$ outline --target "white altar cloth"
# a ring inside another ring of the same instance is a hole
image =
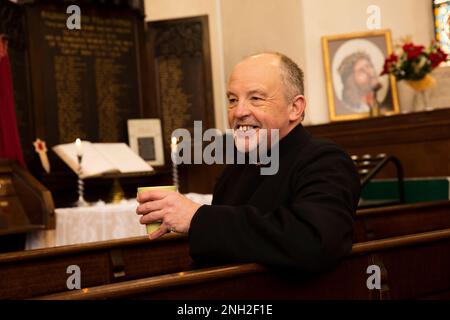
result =
[[[35,231],[27,234],[26,249],[27,250],[91,242],[124,238],[147,235],[145,225],[140,225],[139,220],[140,216],[135,213],[137,203],[135,199],[129,199],[117,204],[107,204],[100,202],[88,207],[59,208],[55,209],[56,225],[54,230]],[[190,199],[199,203],[206,204],[210,204],[212,199],[212,195],[206,195],[191,193],[185,195]]]

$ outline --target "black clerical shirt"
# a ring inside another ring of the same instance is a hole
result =
[[[244,262],[255,262],[268,266],[299,269],[308,272],[321,272],[333,267],[345,256],[350,253],[352,244],[353,220],[360,194],[360,181],[353,163],[348,154],[330,141],[312,138],[302,125],[298,125],[285,137],[279,143],[279,172],[274,175],[261,175],[260,166],[252,164],[241,165],[237,164],[227,166],[215,186],[212,205],[205,205],[199,208],[192,220],[189,233],[190,253],[196,265]]]

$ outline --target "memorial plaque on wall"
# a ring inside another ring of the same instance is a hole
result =
[[[214,111],[212,87],[212,80],[209,41],[208,20],[207,16],[199,16],[190,18],[148,22],[148,38],[150,75],[152,84],[151,89],[152,105],[156,106],[158,116],[162,121],[164,144],[167,156],[172,132],[178,128],[185,128],[191,131],[192,136],[194,120],[202,120],[203,130],[214,127]],[[171,159],[168,155],[165,159]]]
[[[36,135],[47,142],[48,146],[72,142],[77,138],[85,139],[94,142],[126,142],[126,121],[130,118],[139,118],[142,113],[142,98],[140,78],[141,69],[139,36],[143,31],[143,17],[130,9],[99,7],[87,4],[80,5],[81,11],[81,29],[69,30],[66,23],[69,16],[66,12],[68,4],[58,3],[36,3],[27,6],[27,15],[33,95],[35,115]]]

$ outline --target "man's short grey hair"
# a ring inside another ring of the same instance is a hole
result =
[[[280,66],[282,79],[287,89],[285,93],[285,96],[288,101],[292,100],[295,96],[300,95],[304,95],[304,74],[301,68],[291,59],[285,55],[281,53],[277,52],[262,52],[248,56],[251,57],[267,54],[277,56],[280,60]]]
[[[302,69],[291,59],[285,55],[281,53],[277,52],[268,52],[268,54],[272,54],[279,57],[280,61],[281,73],[282,79],[286,87],[285,94],[286,101],[290,101],[294,99],[298,95],[304,95],[304,73]],[[301,117],[300,121],[303,121],[305,117],[305,110]]]
[[[304,95],[304,73],[302,69],[291,59],[285,55],[281,53],[277,52],[264,52],[255,54],[247,57],[252,57],[265,54],[274,55],[278,57],[280,61],[280,67],[282,80],[286,88],[285,93],[285,97],[286,101],[290,101],[294,99],[298,95]],[[303,121],[305,116],[305,111],[304,111],[300,120]]]
[[[304,95],[304,74],[301,68],[291,59],[285,55],[277,52],[273,53],[273,54],[279,57],[283,80],[288,88],[288,92],[286,92],[287,97],[288,101],[292,99],[298,95]]]

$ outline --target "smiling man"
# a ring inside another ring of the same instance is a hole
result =
[[[228,165],[215,186],[212,205],[199,205],[174,192],[149,192],[139,195],[137,213],[142,215],[141,224],[163,219],[163,225],[150,237],[155,238],[169,231],[189,233],[190,253],[195,262],[200,265],[240,262],[256,262],[267,266],[296,269],[311,273],[324,271],[334,266],[351,251],[353,218],[359,198],[360,184],[356,170],[349,156],[331,141],[313,139],[301,125],[306,105],[304,94],[303,73],[295,63],[286,56],[276,53],[263,53],[246,58],[234,68],[228,83],[228,118],[230,126],[234,131],[236,148],[241,152],[249,152],[266,138],[270,139],[272,130],[278,131],[279,141],[274,141],[279,151],[279,171],[273,175],[261,175],[258,163]]]
[[[249,145],[249,141],[259,141],[265,139],[266,135],[259,137],[259,128],[267,129],[267,138],[270,145],[271,130],[278,130],[280,140],[285,136],[300,122],[306,105],[303,94],[302,71],[291,69],[296,67],[293,62],[284,57],[273,54],[261,54],[249,58],[236,65],[229,80],[227,96],[229,101],[228,112],[229,125],[235,130],[236,147],[242,151],[248,152],[256,146]],[[250,139],[244,137],[243,132],[249,132]],[[287,68],[280,68],[280,63],[285,64]],[[257,139],[251,139],[252,134],[257,135]],[[299,74],[296,78],[294,74],[295,70]],[[240,143],[241,139],[248,143]],[[239,147],[245,144],[245,148]]]

